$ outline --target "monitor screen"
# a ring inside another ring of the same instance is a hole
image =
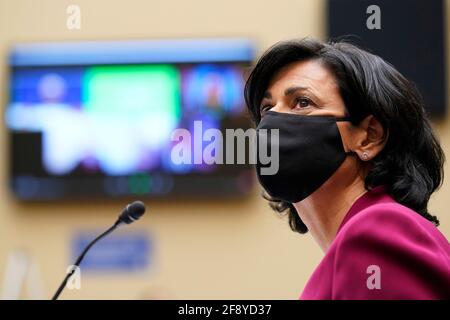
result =
[[[243,99],[244,75],[254,57],[252,43],[242,39],[203,39],[199,40],[171,40],[30,44],[16,45],[10,53],[9,101],[5,116],[7,126],[10,132],[10,182],[14,195],[23,200],[45,200],[101,196],[114,197],[141,196],[235,196],[250,193],[253,177],[250,164],[213,164],[197,161],[174,163],[171,155],[176,144],[188,144],[184,150],[195,152],[195,139],[174,140],[173,136],[176,129],[185,129],[194,135],[194,131],[215,128],[221,131],[231,128],[249,128],[249,123]],[[209,144],[200,138],[200,148],[205,148]]]

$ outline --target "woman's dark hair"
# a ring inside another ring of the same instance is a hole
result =
[[[328,69],[335,77],[349,117],[354,126],[369,115],[373,115],[384,128],[386,144],[382,151],[370,161],[371,165],[365,179],[365,188],[369,190],[378,185],[384,185],[387,192],[397,201],[415,211],[438,226],[440,221],[428,212],[427,207],[430,196],[442,183],[443,173],[444,154],[427,118],[421,96],[416,87],[392,66],[381,58],[346,42],[324,43],[311,39],[305,39],[281,42],[275,45],[263,54],[250,74],[245,86],[245,102],[256,124],[261,120],[260,104],[270,82],[276,72],[290,63],[306,60],[316,60]],[[280,213],[287,212],[291,229],[300,233],[306,233],[308,229],[297,213],[293,205],[264,195],[273,209]]]

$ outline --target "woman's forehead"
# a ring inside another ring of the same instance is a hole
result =
[[[321,93],[326,94],[332,94],[333,90],[337,95],[337,83],[333,74],[321,63],[317,60],[307,60],[303,61],[298,61],[287,65],[278,70],[272,78],[266,91],[272,94],[283,91],[288,87],[296,86],[299,87],[304,87],[319,94]]]

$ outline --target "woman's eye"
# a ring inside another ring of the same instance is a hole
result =
[[[304,97],[300,97],[295,100],[295,107],[304,108],[305,108],[314,104],[309,98]]]

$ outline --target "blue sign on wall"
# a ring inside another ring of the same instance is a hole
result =
[[[123,272],[144,271],[149,267],[151,260],[151,254],[153,250],[148,232],[136,232],[132,233],[128,232],[126,233],[119,233],[111,234],[102,239],[93,246],[87,254],[81,264],[81,268],[82,272],[91,271]],[[74,261],[82,251],[97,235],[95,232],[80,232],[73,238],[72,249],[72,257],[71,261]]]

